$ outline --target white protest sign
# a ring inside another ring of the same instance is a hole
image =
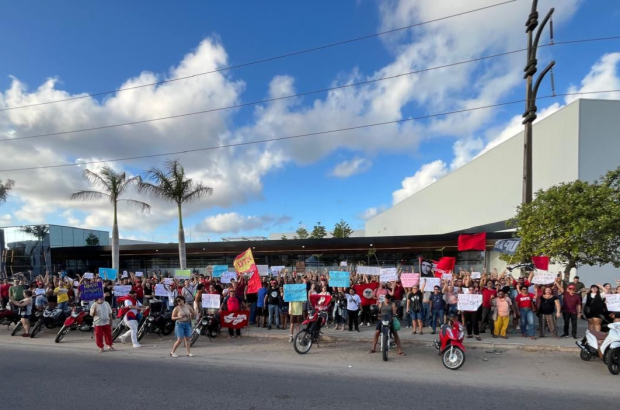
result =
[[[271,269],[272,275],[277,276],[279,276],[282,271],[287,267],[283,266],[272,266]],[[260,274],[260,269],[259,272]]]
[[[226,272],[228,273],[224,273],[221,278],[221,283],[231,283],[231,280],[236,278],[237,275],[236,272]]]
[[[340,267],[347,267],[347,261],[341,261],[340,263]]]
[[[441,279],[447,281],[451,281],[453,280],[453,276],[452,273],[443,273]]]
[[[439,278],[422,278],[420,282],[424,281],[425,284],[424,291],[433,292],[435,286],[439,286],[441,289],[441,279]]]
[[[461,289],[464,295],[465,294],[469,294],[469,288],[463,287]]]
[[[135,275],[137,277],[142,277],[144,276],[143,273],[144,272],[136,272]]]
[[[123,271],[122,278],[126,278],[128,277],[128,273],[127,271]]]
[[[482,303],[482,294],[458,294],[458,311],[476,311]]]
[[[532,283],[537,284],[543,285],[546,284],[550,284],[554,282],[556,278],[556,274],[541,270],[537,270],[534,275],[533,280],[532,278]]]
[[[163,284],[168,285],[169,285],[173,283],[173,278],[163,278]]]
[[[259,272],[259,276],[268,276],[269,274],[269,269],[268,265],[256,265],[257,268]]]
[[[357,274],[362,275],[373,275],[377,276],[381,274],[381,268],[377,267],[362,266],[358,266],[356,269]]]
[[[220,307],[220,295],[218,294],[203,294],[202,297],[202,308],[207,309],[219,309]]]
[[[116,297],[127,296],[132,287],[133,286],[127,285],[116,285],[118,286],[114,286],[114,296]]]
[[[620,294],[607,294],[605,298],[606,303],[608,311],[611,312],[620,312]]]
[[[94,273],[86,272],[83,277],[85,279],[93,279],[94,275],[92,274]]]
[[[418,286],[419,284],[420,278],[420,274],[418,273],[403,273],[402,275],[401,273],[401,278],[402,286],[405,288],[410,288],[414,286]]]
[[[168,296],[168,292],[163,284],[156,284],[155,287],[155,296],[164,297]]]
[[[479,272],[472,272],[471,274],[471,278],[474,279],[480,279],[481,277],[481,273]]]
[[[398,280],[397,269],[395,268],[386,268],[384,269],[380,269],[380,281],[383,282],[389,282],[396,281]]]

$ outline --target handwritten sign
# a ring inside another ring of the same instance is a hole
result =
[[[401,278],[402,286],[406,288],[410,288],[414,286],[418,286],[419,284],[420,278],[420,274],[418,273],[403,273],[402,275],[401,273]]]
[[[605,299],[608,311],[611,312],[620,312],[620,294],[607,294]],[[616,318],[618,317],[617,315]]]
[[[162,284],[156,284],[155,287],[155,296],[162,297],[167,297],[168,295],[168,293],[164,285]]]
[[[269,274],[269,269],[268,265],[256,265],[257,270],[258,269],[260,277],[261,276],[268,276]]]
[[[99,268],[99,276],[105,279],[113,281],[117,279],[118,274],[118,270],[117,269],[107,268]]]
[[[303,302],[307,300],[307,293],[305,284],[284,284],[284,302]]]
[[[280,276],[281,272],[287,268],[284,266],[273,266],[271,267],[272,275],[276,276]]]
[[[458,294],[458,311],[476,311],[482,303],[482,294]]]
[[[202,305],[201,303],[202,308],[207,309],[219,309],[220,307],[220,295],[218,294],[203,294],[202,297]]]
[[[424,286],[424,291],[433,292],[435,286],[437,286],[441,288],[441,279],[439,278],[424,278],[425,288]]]
[[[341,261],[340,263],[340,267],[347,267],[347,261]]]
[[[350,273],[341,271],[329,271],[329,286],[334,287],[350,287]]]
[[[114,296],[117,297],[127,296],[132,287],[131,285],[116,285],[118,286],[114,286]]]
[[[398,280],[397,269],[395,268],[386,268],[384,269],[380,269],[380,281],[383,282],[389,282],[396,281]]]
[[[359,266],[356,269],[357,274],[362,275],[370,275],[379,276],[381,273],[381,268],[379,267]]]
[[[83,301],[90,301],[98,299],[103,297],[103,286],[102,282],[97,282],[93,283],[83,283],[80,287],[80,299]]]
[[[122,276],[122,278],[128,278],[128,276],[129,276],[127,271],[123,271]]]
[[[144,272],[136,272],[135,276],[138,277],[142,277],[144,276],[143,273]]]
[[[231,280],[236,278],[237,275],[236,272],[227,272],[223,274],[221,278],[221,283],[231,283]]]
[[[453,276],[452,273],[443,273],[441,277],[442,280],[447,281],[451,281],[453,280]]]
[[[191,276],[191,270],[187,269],[176,269],[175,272],[175,277],[176,279],[189,280]]]
[[[479,272],[472,272],[471,274],[471,278],[474,279],[480,279],[481,277],[481,273]]]
[[[212,269],[212,274],[214,278],[218,278],[222,277],[223,274],[228,272],[228,265],[214,265]]]
[[[550,284],[554,282],[556,278],[556,274],[552,273],[550,273],[547,271],[537,270],[532,280],[532,283],[544,285],[545,284]]]
[[[173,282],[173,278],[163,278],[163,284],[166,285],[171,285]]]
[[[94,275],[93,273],[87,272],[85,272],[83,278],[86,279],[93,279]]]

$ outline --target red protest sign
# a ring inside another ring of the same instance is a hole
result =
[[[250,313],[249,310],[240,310],[242,311],[230,312],[223,311],[220,316],[221,327],[236,329],[240,329],[248,326],[248,321]]]

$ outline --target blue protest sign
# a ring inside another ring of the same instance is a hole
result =
[[[83,301],[89,301],[98,299],[104,297],[103,290],[102,282],[98,282],[94,283],[85,283],[80,286],[80,299]]]
[[[343,271],[329,271],[329,286],[334,287],[350,287],[350,273]]]
[[[284,284],[284,302],[295,302],[300,301],[302,302],[307,300],[307,293],[305,284]]]
[[[222,277],[223,274],[227,272],[228,272],[228,266],[226,265],[214,265],[212,270],[212,274],[214,278],[217,278]]]
[[[99,275],[102,279],[107,280],[115,280],[117,279],[118,271],[117,269],[107,268],[99,268]]]

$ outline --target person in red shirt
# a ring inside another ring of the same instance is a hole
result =
[[[144,293],[144,289],[142,284],[141,279],[137,279],[136,278],[135,283],[132,287],[132,290],[136,292],[136,296],[137,300],[141,303],[143,303]]]
[[[486,283],[486,287],[482,290],[483,300],[482,305],[482,309],[481,324],[480,333],[486,333],[486,328],[488,325],[492,334],[494,330],[494,323],[492,319],[492,312],[491,299],[497,296],[497,290],[495,290],[493,286],[493,282],[489,280]]]
[[[4,279],[2,284],[0,286],[0,300],[1,304],[0,309],[5,309],[7,305],[9,302],[9,290],[11,286],[8,281],[8,279]]]
[[[530,337],[532,340],[536,340],[535,336],[535,326],[534,317],[535,305],[534,303],[536,299],[535,295],[528,292],[528,288],[525,286],[521,286],[519,294],[515,298],[515,302],[519,311],[518,315],[520,318],[520,324],[522,337]]]
[[[564,333],[561,337],[569,337],[569,324],[572,325],[572,336],[575,340],[577,337],[577,318],[581,315],[582,301],[580,295],[576,293],[576,287],[574,284],[570,284],[567,291],[565,291],[561,283],[557,283],[558,286],[563,295],[562,311],[564,320]]]

